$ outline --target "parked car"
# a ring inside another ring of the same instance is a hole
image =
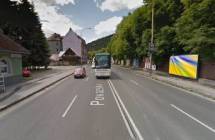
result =
[[[79,67],[75,69],[74,74],[74,78],[85,78],[86,76],[86,71],[85,67]]]
[[[29,69],[25,68],[24,68],[22,72],[23,77],[30,77],[31,75],[31,71]]]

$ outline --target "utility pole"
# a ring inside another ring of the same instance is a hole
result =
[[[150,46],[149,52],[150,50],[150,74],[152,74],[152,62],[153,52],[152,52],[155,46],[154,45],[154,7],[155,5],[154,0],[152,0],[151,7],[152,12],[151,17],[152,22],[151,23],[151,40],[150,45],[149,48]]]

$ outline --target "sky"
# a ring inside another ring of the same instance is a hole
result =
[[[143,0],[28,0],[34,3],[35,9],[39,16],[42,24],[42,28],[47,37],[53,33],[57,33],[63,36],[68,32],[69,28],[71,28],[78,34],[84,38],[86,42],[90,42],[97,39],[114,33],[118,24],[119,24],[124,16],[128,15],[128,13],[139,7],[143,4]]]

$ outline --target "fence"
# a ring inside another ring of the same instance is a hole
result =
[[[204,61],[200,60],[198,70],[198,78],[202,78],[211,80],[215,80],[215,61]],[[169,63],[168,61],[162,64],[163,65],[158,65],[157,68],[157,70],[163,72],[168,73],[169,69]]]
[[[213,62],[203,62],[205,61],[199,63],[199,77],[202,78],[206,79],[215,80],[215,61]]]
[[[4,75],[2,74],[0,74],[0,90],[1,92],[0,93],[5,92],[5,82]]]

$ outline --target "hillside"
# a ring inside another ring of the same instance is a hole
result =
[[[109,35],[109,36],[96,40],[87,44],[88,51],[95,51],[99,50],[103,48],[106,48],[113,35]]]

